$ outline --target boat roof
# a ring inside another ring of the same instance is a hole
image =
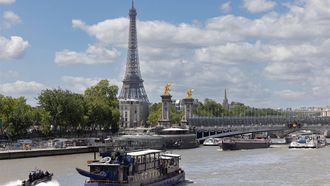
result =
[[[181,155],[175,154],[162,154],[162,156],[173,157],[181,157]]]
[[[186,131],[189,129],[175,128],[167,128],[165,129],[161,130],[163,131]]]
[[[131,152],[127,153],[127,155],[134,156],[140,156],[149,154],[154,153],[159,153],[163,151],[160,150],[159,150],[150,149],[141,151]]]
[[[173,157],[164,156],[160,156],[161,159],[173,159]]]

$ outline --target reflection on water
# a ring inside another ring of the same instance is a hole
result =
[[[219,147],[202,147],[194,149],[182,150],[174,150],[173,153],[182,154],[181,164],[186,173],[186,179],[191,180],[179,185],[182,186],[214,186],[221,185],[230,186],[234,185],[255,186],[275,186],[282,185],[293,186],[297,185],[308,186],[330,186],[330,146],[324,148],[304,150],[305,149],[291,150],[286,146],[282,146],[275,148],[249,150],[233,151],[219,151]],[[59,156],[8,160],[0,160],[0,186],[12,186],[16,183],[21,183],[16,181],[9,183],[14,180],[22,180],[26,179],[29,172],[37,168],[54,173],[53,179],[57,181],[45,184],[48,186],[83,186],[86,178],[78,174],[75,170],[76,166],[83,169],[88,169],[86,161],[93,158],[93,154],[83,154]]]

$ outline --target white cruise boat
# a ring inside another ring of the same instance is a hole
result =
[[[217,138],[207,138],[203,143],[204,146],[217,146],[223,141],[221,139]]]
[[[326,146],[327,142],[326,143],[326,138],[322,135],[301,135],[296,138],[296,140],[292,141],[289,146],[289,148],[321,148]]]

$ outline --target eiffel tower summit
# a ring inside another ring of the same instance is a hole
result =
[[[125,74],[121,91],[119,97],[119,105],[121,117],[121,128],[129,128],[142,126],[146,121],[148,116],[149,110],[149,101],[146,93],[144,87],[139,65],[138,48],[137,38],[136,17],[137,13],[134,5],[134,1],[132,1],[132,6],[129,12],[129,20],[130,18],[129,27],[129,34],[128,45],[127,60]]]

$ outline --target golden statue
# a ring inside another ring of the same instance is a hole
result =
[[[192,98],[192,95],[193,89],[189,88],[186,92],[186,97],[188,98]]]
[[[171,90],[171,84],[167,83],[164,87],[163,95],[169,95],[169,93]]]

